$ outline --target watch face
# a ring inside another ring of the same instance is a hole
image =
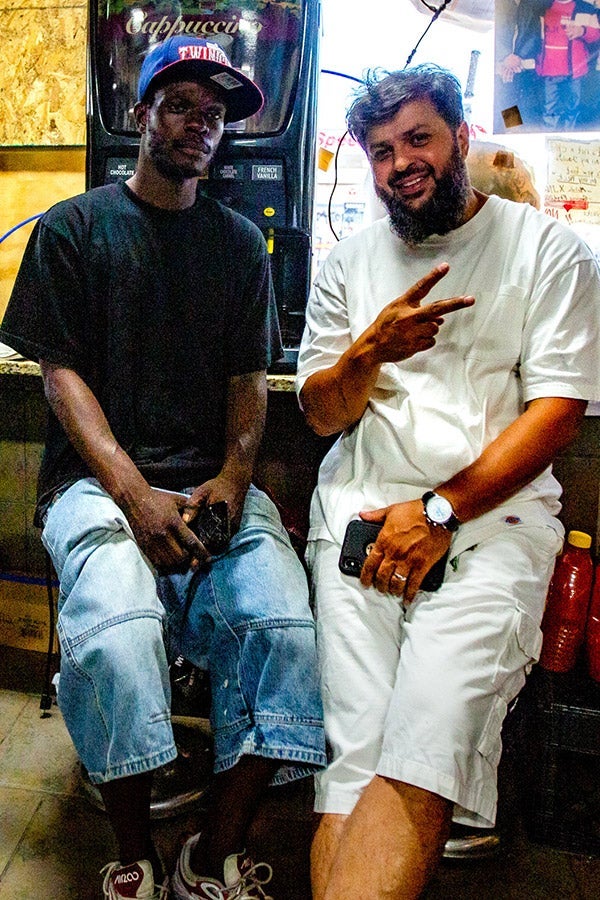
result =
[[[452,515],[453,511],[450,502],[445,498],[439,495],[435,495],[428,500],[426,507],[428,517],[434,522],[442,524],[448,521]]]

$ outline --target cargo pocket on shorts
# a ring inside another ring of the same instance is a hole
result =
[[[531,670],[533,664],[538,660],[541,650],[543,636],[540,628],[536,621],[525,611],[517,607],[514,612],[514,618],[511,636],[498,663],[493,684],[497,692],[509,703],[516,695],[524,684],[525,677]]]
[[[507,704],[501,696],[496,695],[493,699],[489,714],[483,728],[481,737],[476,749],[481,756],[488,760],[492,766],[497,766],[500,760],[502,746],[500,737],[503,723],[507,710]]]
[[[511,635],[498,662],[493,683],[493,687],[496,693],[492,701],[490,711],[484,726],[477,750],[494,765],[498,764],[501,753],[501,744],[500,735],[508,706],[521,690],[525,682],[525,678],[540,655],[542,642],[541,629],[528,613],[515,607]]]

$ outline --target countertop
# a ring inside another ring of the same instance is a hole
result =
[[[28,360],[4,358],[0,358],[0,375],[15,375],[40,376],[40,368],[38,364]],[[284,391],[293,392],[295,376],[291,374],[267,374],[268,389],[271,391]]]

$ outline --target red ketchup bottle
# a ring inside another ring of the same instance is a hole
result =
[[[585,640],[585,652],[588,672],[593,680],[600,682],[600,562],[596,567],[592,597],[587,620]]]
[[[590,551],[591,543],[591,535],[578,531],[569,531],[564,551],[557,561],[550,584],[542,626],[544,637],[540,661],[540,665],[549,671],[564,673],[570,671],[574,666],[585,635],[587,615],[592,591],[593,573],[593,563]]]

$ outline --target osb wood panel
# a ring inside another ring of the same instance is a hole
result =
[[[2,36],[2,64],[0,68],[0,146],[38,146],[79,145],[85,144],[85,58],[87,7],[85,3],[70,0],[0,0],[0,32]]]
[[[43,212],[56,202],[81,192],[85,189],[85,149],[70,150],[45,148],[36,151],[6,150],[0,152],[0,236],[35,214]],[[31,222],[12,232],[0,245],[0,320],[2,320],[26,244],[35,223]]]

